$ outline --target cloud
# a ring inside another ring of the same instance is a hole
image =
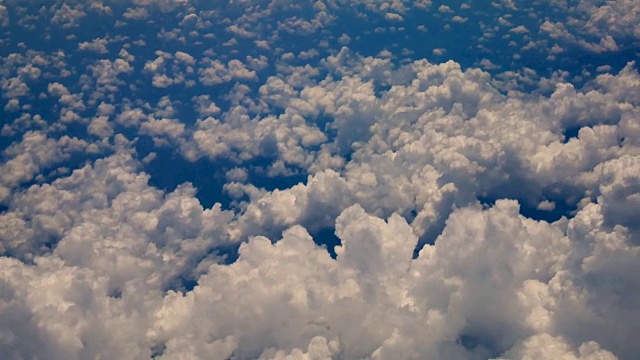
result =
[[[108,43],[108,39],[103,39],[97,38],[90,42],[82,42],[78,44],[78,50],[89,51],[90,51],[102,54],[107,54],[108,50],[106,46]]]
[[[381,359],[425,358],[434,359],[632,359],[638,352],[638,302],[640,179],[640,77],[635,63],[623,64],[635,50],[636,5],[634,1],[568,3],[559,1],[517,6],[511,1],[498,2],[479,13],[467,6],[430,8],[430,1],[338,1],[309,3],[237,1],[226,4],[160,0],[138,0],[114,6],[106,3],[51,4],[33,9],[14,1],[0,4],[0,14],[11,14],[0,43],[12,52],[0,60],[3,96],[0,183],[0,351],[9,358],[82,359],[86,358]],[[459,22],[466,34],[459,35],[451,22]],[[590,52],[617,56],[580,56]],[[425,46],[415,32],[430,39]]]
[[[28,95],[30,91],[29,87],[18,77],[14,77],[9,79],[4,79],[0,82],[0,86],[3,91],[3,98],[9,98],[9,99],[13,98],[22,97]]]
[[[256,80],[256,72],[248,69],[241,61],[235,59],[229,61],[226,65],[216,60],[210,62],[206,67],[202,67],[199,72],[199,81],[204,85],[210,86],[228,82],[232,80]]]
[[[135,20],[141,20],[145,19],[149,16],[148,11],[146,8],[142,7],[137,7],[139,8],[128,8],[123,15],[124,19]]]
[[[618,51],[619,49],[618,45],[611,35],[605,35],[597,42],[590,42],[579,37],[573,34],[565,28],[564,24],[559,22],[553,23],[547,21],[540,26],[540,30],[549,34],[551,38],[572,44],[578,45],[588,51],[598,53],[613,51]]]
[[[52,24],[60,25],[64,28],[73,28],[79,26],[78,21],[82,19],[86,16],[86,13],[82,11],[82,5],[78,4],[72,7],[71,7],[65,3],[58,6],[53,7],[52,10],[55,11],[51,20]]]
[[[580,245],[565,237],[561,227],[519,217],[517,203],[505,201],[488,210],[473,208],[461,209],[453,214],[439,240],[422,251],[419,258],[412,260],[412,250],[417,240],[408,224],[396,214],[386,221],[366,214],[358,205],[346,209],[337,220],[336,231],[343,241],[337,260],[332,260],[326,252],[317,246],[302,227],[295,226],[285,232],[276,244],[259,236],[241,246],[239,260],[231,265],[212,265],[194,290],[183,294],[169,291],[161,301],[149,299],[145,307],[151,311],[136,318],[136,325],[149,324],[144,343],[162,350],[162,357],[171,358],[178,354],[198,357],[216,350],[223,357],[233,354],[241,358],[275,357],[290,353],[330,356],[386,358],[390,356],[411,357],[420,354],[436,358],[484,358],[503,354],[506,358],[537,355],[552,358],[559,352],[579,358],[598,355],[613,359],[613,355],[592,341],[579,342],[576,348],[562,335],[573,322],[584,317],[579,311],[563,312],[551,310],[568,295],[555,292],[580,291],[569,286],[555,287],[556,279],[570,273],[569,248]],[[132,302],[128,290],[124,290],[119,301]],[[429,336],[427,341],[415,335],[418,328]],[[351,332],[354,321],[361,324],[363,331]],[[539,343],[558,344],[551,347],[535,347]],[[149,350],[135,349],[134,353],[144,353]],[[283,322],[283,326],[273,327],[274,322]],[[111,268],[111,276],[118,273]]]
[[[586,342],[580,345],[579,350],[573,350],[569,344],[563,339],[559,337],[554,337],[546,334],[533,337],[529,339],[516,349],[509,351],[506,355],[506,359],[512,358],[527,359],[555,359],[559,358],[574,359],[616,359],[616,357],[608,351],[600,349],[597,343],[593,342]]]
[[[7,9],[7,7],[3,5],[0,5],[0,18],[2,18],[1,22],[0,20],[0,24],[2,27],[6,27],[9,26],[10,22],[10,18]]]
[[[3,162],[0,168],[2,169],[0,179],[0,201],[5,202],[10,199],[11,191],[24,182],[30,181],[44,170],[47,169],[69,157],[71,153],[86,151],[88,150],[89,145],[86,141],[75,138],[64,136],[59,139],[53,139],[40,132],[33,131],[24,134],[22,141],[13,145],[5,150],[3,154]]]

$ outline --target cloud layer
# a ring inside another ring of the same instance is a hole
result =
[[[434,1],[237,1],[222,5],[187,1],[55,2],[39,8],[24,0],[0,0],[0,45],[11,53],[0,60],[1,113],[0,214],[0,352],[9,359],[96,359],[633,359],[640,350],[635,338],[640,329],[640,288],[636,279],[640,266],[640,78],[636,62],[640,19],[635,1],[545,1],[539,2],[497,1],[482,10],[476,3],[446,4]]]

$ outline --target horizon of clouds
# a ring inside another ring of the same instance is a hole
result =
[[[511,1],[477,2],[339,0],[308,2],[242,0],[225,4],[162,0],[59,2],[44,5],[25,0],[0,0],[0,46],[9,52],[0,61],[2,129],[0,139],[0,351],[10,359],[177,358],[248,359],[535,359],[632,359],[640,349],[633,336],[640,330],[640,289],[635,278],[640,262],[640,76],[635,60],[640,50],[640,4],[630,0]]]

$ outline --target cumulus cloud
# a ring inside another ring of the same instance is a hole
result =
[[[101,39],[97,38],[90,42],[82,42],[78,44],[78,50],[88,51],[92,51],[97,53],[104,54],[108,53],[108,50],[106,46],[108,44],[108,40],[106,39]]]
[[[205,67],[201,67],[199,80],[204,85],[215,85],[231,81],[232,80],[256,80],[256,75],[255,71],[249,70],[240,60],[235,59],[229,61],[226,65],[216,60],[211,62]]]
[[[431,1],[236,1],[228,3],[156,0],[51,4],[38,8],[0,0],[0,43],[12,52],[0,60],[3,119],[0,143],[0,350],[8,358],[87,359],[93,358],[172,359],[633,359],[640,351],[638,343],[640,228],[640,76],[635,62],[624,63],[637,48],[637,7],[635,1],[517,3],[504,0],[474,14],[470,4],[430,6]],[[475,43],[468,48],[454,37],[458,27]],[[619,57],[594,56],[574,60],[574,53],[612,53]],[[416,32],[429,38],[429,45],[414,39]]]
[[[22,183],[29,181],[46,169],[61,162],[75,152],[81,152],[88,151],[89,144],[85,141],[80,139],[64,136],[59,139],[53,139],[40,132],[27,132],[23,137],[21,142],[15,144],[3,151],[3,162],[0,168],[2,169],[0,179],[0,201],[5,202],[9,199],[12,191]]]
[[[65,286],[87,286],[87,281],[101,274],[105,279],[86,289],[85,294],[95,300],[87,302],[78,297],[64,300],[57,295],[46,297],[58,307],[34,314],[26,331],[36,332],[39,346],[13,350],[24,355],[42,348],[75,358],[80,350],[73,339],[86,338],[85,331],[91,331],[93,338],[119,342],[134,354],[149,355],[153,348],[166,358],[178,356],[202,357],[213,354],[243,358],[269,358],[307,351],[312,355],[383,358],[427,356],[438,359],[537,356],[549,359],[564,353],[579,358],[616,358],[613,354],[600,348],[596,341],[606,342],[612,338],[605,330],[584,335],[575,327],[584,321],[607,325],[606,317],[619,315],[620,310],[606,301],[588,304],[585,300],[603,289],[578,284],[586,280],[566,255],[584,246],[583,239],[566,238],[562,225],[552,225],[522,218],[514,201],[502,201],[492,209],[466,208],[453,213],[437,243],[424,248],[417,259],[411,260],[417,238],[406,221],[396,214],[386,221],[367,214],[357,205],[347,208],[336,220],[336,232],[342,241],[336,261],[317,245],[303,227],[293,226],[274,244],[265,237],[256,237],[240,247],[240,257],[233,265],[211,265],[192,291],[159,293],[152,290],[163,283],[162,262],[154,265],[152,252],[137,253],[130,237],[110,237],[109,243],[124,241],[129,245],[109,251],[114,261],[100,266],[100,242],[93,242],[93,252],[84,253],[81,238],[71,229],[53,254],[36,261],[36,268],[7,259],[4,268],[14,270],[9,285],[15,295],[32,288],[46,273],[63,283],[62,293],[76,291]],[[136,316],[107,323],[100,329],[70,327],[73,317],[92,324],[102,316],[109,318],[125,310],[121,306],[132,307]],[[108,328],[117,325],[138,329],[135,342]],[[68,337],[46,345],[54,325],[64,328]],[[626,337],[629,354],[633,354],[632,327],[616,335]],[[83,347],[83,352],[104,354],[107,349]],[[74,315],[62,312],[68,306],[79,307]],[[605,317],[591,318],[592,305]],[[78,225],[78,230],[93,232],[88,224]],[[599,255],[586,253],[583,262]],[[163,261],[181,256],[183,249]],[[352,332],[354,324],[361,326],[362,331]],[[96,320],[82,316],[88,310]],[[26,271],[31,281],[21,280]],[[33,297],[34,305],[45,298]],[[144,303],[138,295],[148,293]],[[160,239],[152,243],[167,246]],[[137,279],[147,281],[143,288]],[[536,347],[540,343],[554,346]]]

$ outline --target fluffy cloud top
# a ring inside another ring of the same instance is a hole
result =
[[[634,359],[640,351],[640,288],[635,275],[640,271],[640,80],[636,62],[640,19],[635,1],[498,1],[483,9],[471,2],[460,6],[426,1],[371,1],[349,0],[305,2],[245,0],[226,3],[160,0],[57,2],[37,7],[23,0],[0,1],[0,45],[9,52],[0,59],[1,115],[0,151],[0,354],[9,359],[520,359]]]

